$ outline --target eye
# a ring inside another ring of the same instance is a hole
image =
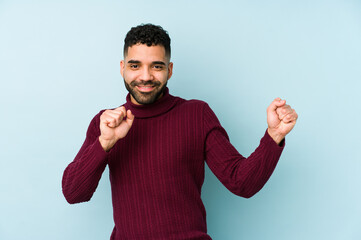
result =
[[[162,65],[154,65],[153,68],[157,70],[161,70],[165,67]]]
[[[138,69],[139,67],[139,65],[137,64],[131,64],[130,67],[132,69]]]

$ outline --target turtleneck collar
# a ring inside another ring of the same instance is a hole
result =
[[[124,105],[126,109],[130,109],[137,119],[138,118],[148,118],[157,116],[162,114],[168,111],[175,105],[176,101],[177,98],[169,94],[169,90],[167,86],[163,92],[163,96],[155,102],[151,104],[143,105],[137,105],[131,102],[130,94],[128,93],[127,97],[126,98],[126,102]]]

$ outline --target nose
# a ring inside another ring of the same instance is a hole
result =
[[[144,67],[142,70],[140,77],[140,80],[145,81],[150,81],[154,80],[154,78],[152,72],[148,67]]]

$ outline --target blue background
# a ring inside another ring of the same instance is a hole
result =
[[[67,204],[61,192],[61,181],[63,170],[73,159],[82,144],[90,120],[101,109],[115,107],[123,103],[126,93],[119,71],[119,62],[122,57],[123,40],[127,31],[133,26],[149,22],[162,25],[172,37],[172,60],[174,64],[174,74],[168,84],[171,94],[189,99],[201,99],[208,102],[229,134],[231,141],[243,155],[248,156],[257,146],[266,129],[266,108],[275,97],[285,98],[298,112],[299,119],[294,129],[287,138],[286,148],[274,173],[262,191],[250,199],[243,199],[228,192],[207,168],[202,197],[206,208],[209,234],[216,240],[239,239],[316,239],[361,239],[361,159],[360,155],[361,23],[361,2],[348,0],[312,1],[204,1],[36,1],[0,1],[0,137],[0,239],[68,239],[109,239],[113,225],[110,187],[107,169],[91,202],[73,205]]]

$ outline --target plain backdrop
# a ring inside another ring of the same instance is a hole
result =
[[[73,159],[84,139],[89,122],[101,109],[115,107],[124,103],[126,92],[119,70],[124,37],[130,28],[141,23],[152,23],[162,25],[172,37],[172,58],[175,73],[169,82],[170,94],[188,99],[200,99],[208,102],[227,131],[234,146],[245,156],[250,155],[257,146],[267,127],[266,108],[275,97],[283,97],[299,113],[299,119],[295,128],[286,139],[286,146],[275,172],[262,190],[251,199],[244,199],[231,194],[207,168],[202,194],[207,213],[208,233],[216,240],[281,240],[298,239],[302,240],[337,239],[354,240],[361,239],[361,159],[360,155],[361,25],[361,2],[348,0],[264,1],[208,1],[204,0],[162,1],[37,1],[0,0],[0,232],[0,240],[34,239],[39,240],[109,239],[113,226],[109,178],[106,170],[92,199],[87,203],[69,205],[62,196],[61,181],[64,169]]]

